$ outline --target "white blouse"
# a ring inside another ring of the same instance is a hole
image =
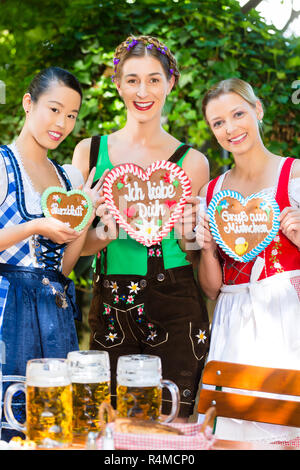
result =
[[[288,191],[289,195],[289,199],[292,207],[300,208],[300,177],[295,178],[291,178],[289,182],[289,186]],[[214,190],[214,195],[221,190],[225,176],[227,172],[223,174],[218,180]],[[277,185],[275,186],[263,189],[262,191],[270,196],[275,197],[277,188]],[[200,210],[206,210],[207,208],[206,201],[206,197],[200,197]],[[280,173],[283,162],[279,167],[278,172]]]

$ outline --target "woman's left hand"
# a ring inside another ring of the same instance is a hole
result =
[[[195,242],[195,236],[194,229],[196,225],[197,218],[197,214],[199,207],[199,198],[195,197],[188,198],[185,206],[184,207],[184,211],[182,215],[179,220],[175,223],[174,228],[178,239],[184,239],[187,244],[188,242],[193,243]],[[190,249],[194,249],[194,246],[189,248]]]
[[[300,249],[300,209],[290,207],[286,207],[281,213],[279,217],[280,224],[280,228],[284,235],[293,243]]]
[[[96,211],[101,202],[102,190],[102,185],[104,181],[105,177],[109,170],[106,170],[101,177],[97,182],[93,188],[92,187],[93,182],[96,170],[95,166],[91,171],[85,184],[80,187],[81,190],[88,195],[91,200],[93,204],[93,212],[89,222],[87,225],[89,226],[92,222],[95,217],[96,213]]]

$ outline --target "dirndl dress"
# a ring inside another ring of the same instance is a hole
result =
[[[80,312],[76,304],[74,283],[62,274],[62,259],[66,245],[59,245],[39,235],[35,235],[5,250],[0,253],[0,306],[2,357],[3,391],[12,383],[25,377],[27,361],[34,358],[65,358],[70,351],[79,349],[74,318],[80,320]],[[7,193],[0,207],[0,228],[18,225],[42,216],[42,212],[35,214],[30,214],[26,207],[23,181],[24,173],[21,162],[12,151],[13,146],[1,146],[0,153],[5,163],[7,182]],[[21,422],[25,420],[24,395],[15,395],[14,413],[17,419]],[[67,190],[72,189],[71,184],[66,172],[57,164],[53,162],[61,182]],[[16,431],[11,431],[2,414],[2,439],[8,440],[14,435],[19,435]]]

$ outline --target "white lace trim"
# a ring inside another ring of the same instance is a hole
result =
[[[21,155],[20,154],[15,143],[13,143],[8,147],[13,151],[14,155],[18,162],[20,168],[24,189],[25,203],[27,211],[31,214],[42,214],[41,203],[41,194],[37,191],[36,191],[32,182],[24,167]],[[65,187],[64,181],[59,174],[56,167],[50,159],[47,160],[52,164],[54,168],[61,185]]]

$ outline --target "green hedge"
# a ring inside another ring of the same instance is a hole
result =
[[[124,106],[111,82],[113,51],[116,45],[130,34],[150,34],[158,37],[168,45],[176,56],[181,72],[179,87],[170,94],[165,106],[165,128],[181,140],[189,143],[201,150],[209,157],[213,175],[220,172],[220,167],[228,162],[221,159],[221,153],[201,114],[201,100],[205,91],[214,83],[225,78],[237,76],[250,82],[263,101],[265,109],[264,134],[266,143],[273,152],[298,157],[300,146],[298,134],[299,118],[299,104],[292,102],[293,89],[292,84],[299,79],[300,51],[300,38],[286,39],[277,31],[264,23],[257,12],[253,10],[245,16],[236,0],[181,1],[143,0],[130,1],[120,0],[66,0],[62,2],[56,0],[39,2],[28,0],[23,2],[7,1],[1,4],[0,33],[0,79],[6,83],[6,105],[0,105],[0,130],[2,143],[11,142],[22,124],[21,98],[30,80],[41,68],[52,65],[59,65],[75,73],[84,87],[84,101],[75,132],[59,147],[54,156],[59,162],[70,162],[74,146],[82,138],[100,133],[109,133],[125,123]]]

